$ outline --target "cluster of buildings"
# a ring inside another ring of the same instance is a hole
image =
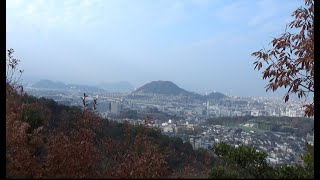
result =
[[[307,140],[306,138],[299,138],[292,134],[280,133],[272,132],[268,131],[264,132],[245,131],[240,128],[232,128],[219,125],[213,125],[205,128],[204,132],[199,137],[196,141],[197,148],[206,148],[208,144],[214,144],[220,142],[225,142],[234,146],[237,147],[241,144],[254,146],[258,151],[262,151],[267,152],[268,156],[267,160],[271,164],[292,164],[301,162],[300,155],[303,153],[306,146],[305,143],[309,140],[310,144],[312,141],[311,137]],[[194,139],[190,139],[191,142]]]
[[[250,128],[255,125],[252,123],[247,123],[241,124],[237,127],[231,127],[220,125],[200,125],[196,123],[190,123],[187,121],[181,120],[175,121],[170,119],[166,122],[162,122],[155,119],[152,124],[147,124],[151,128],[158,128],[165,134],[169,136],[176,136],[181,138],[185,142],[189,142],[194,149],[212,149],[216,143],[224,142],[238,148],[241,144],[255,147],[259,151],[263,151],[267,153],[267,162],[271,165],[286,164],[293,165],[297,163],[302,163],[301,156],[306,147],[306,143],[313,145],[314,143],[314,133],[309,133],[303,138],[295,136],[294,134],[277,132],[265,131],[258,132],[254,130],[244,130],[241,126]],[[117,121],[122,122],[125,120],[133,124],[144,124],[144,119],[139,119],[135,120],[131,119],[117,119]],[[191,133],[196,129],[200,130],[195,134]]]

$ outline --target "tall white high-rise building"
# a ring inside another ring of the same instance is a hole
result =
[[[209,101],[207,101],[206,114],[208,117],[209,113]]]

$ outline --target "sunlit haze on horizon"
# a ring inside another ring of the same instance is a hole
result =
[[[6,47],[15,49],[15,57],[21,60],[20,68],[24,69],[24,79],[32,81],[47,79],[69,83],[77,83],[93,85],[104,82],[112,82],[127,81],[137,88],[154,80],[165,80],[170,81],[187,90],[201,93],[215,91],[238,96],[281,96],[283,91],[265,93],[265,88],[267,81],[262,79],[261,72],[253,69],[254,58],[251,53],[269,45],[272,39],[285,31],[285,27],[292,19],[291,15],[293,11],[305,3],[301,0],[187,0],[62,0],[6,0]]]

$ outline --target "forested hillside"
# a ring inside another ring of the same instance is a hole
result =
[[[149,178],[172,177],[207,177],[212,166],[213,158],[208,152],[202,151],[194,151],[189,143],[183,143],[180,138],[170,138],[166,135],[162,135],[160,131],[142,126],[135,126],[128,123],[118,123],[114,121],[100,118],[91,111],[87,110],[82,112],[81,108],[59,105],[52,100],[41,98],[40,99],[30,96],[17,93],[10,85],[7,85],[6,92],[6,167],[7,177],[31,178],[79,178],[83,177],[90,178]]]

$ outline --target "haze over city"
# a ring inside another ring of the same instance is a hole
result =
[[[292,20],[291,13],[302,4],[300,0],[285,0],[281,1],[273,0],[247,1],[192,0],[184,1],[173,0],[155,1],[137,1],[71,0],[58,1],[54,0],[30,0],[26,1],[14,0],[7,0],[6,25],[7,48],[15,48],[15,58],[21,59],[20,68],[25,70],[23,77],[26,81],[33,81],[44,79],[62,81],[67,83],[96,84],[103,82],[109,82],[128,81],[137,88],[151,81],[158,80],[166,80],[171,81],[188,90],[201,93],[216,91],[239,96],[283,96],[283,91],[266,93],[264,88],[267,82],[262,80],[261,72],[254,70],[252,64],[255,60],[251,53],[267,46],[272,39],[284,32],[286,24]]]

